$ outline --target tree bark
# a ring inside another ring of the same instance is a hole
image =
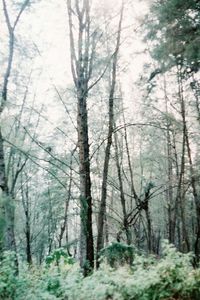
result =
[[[78,137],[79,159],[80,185],[80,219],[81,223],[80,244],[80,265],[85,276],[94,268],[94,249],[93,240],[92,217],[92,203],[91,188],[90,165],[89,143],[88,132],[88,121],[87,100],[89,87],[88,86],[92,73],[94,54],[94,43],[92,49],[91,54],[89,54],[89,49],[91,41],[90,22],[90,5],[88,0],[84,0],[80,5],[79,0],[75,0],[74,8],[72,7],[71,0],[67,0],[69,22],[70,34],[71,64],[71,69],[77,96],[77,125]],[[77,52],[75,46],[72,17],[72,10],[75,9],[78,20],[78,31]]]

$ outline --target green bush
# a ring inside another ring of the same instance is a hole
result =
[[[57,263],[55,264],[59,265],[60,261],[63,259],[66,264],[72,264],[76,261],[71,257],[70,257],[66,251],[62,248],[57,248],[59,249],[55,249],[52,254],[46,257],[45,261],[47,265],[49,265],[53,263]]]
[[[5,252],[4,252],[3,256],[0,262],[0,299],[14,299],[16,291],[17,285],[16,269],[15,264],[15,253],[7,251]]]
[[[191,254],[183,254],[176,251],[176,249],[165,241],[163,247],[163,255],[161,259],[152,256],[147,257],[136,255],[135,254],[133,266],[131,268],[127,265],[121,266],[117,270],[109,267],[108,265],[102,264],[100,269],[88,278],[85,278],[72,285],[70,290],[65,293],[67,299],[72,300],[76,299],[83,300],[102,300],[106,299],[125,300],[170,300],[174,299],[185,300],[196,300],[200,299],[200,275],[200,270],[193,270],[191,263]],[[107,262],[110,264],[115,263],[116,255],[112,253],[108,257],[113,259]],[[67,286],[70,278],[66,278]]]
[[[67,265],[63,259],[59,260],[59,267],[54,263],[50,263],[47,268],[45,263],[43,266],[29,268],[25,265],[20,267],[20,273],[18,277],[15,276],[13,265],[14,258],[12,253],[5,253],[3,261],[1,262],[0,277],[0,299],[5,300],[53,300],[57,299],[64,300],[105,300],[109,299],[118,300],[200,300],[200,269],[193,269],[191,262],[192,258],[191,254],[183,254],[179,252],[171,245],[164,241],[163,248],[163,253],[160,259],[152,256],[146,257],[142,255],[134,254],[133,265],[125,264],[130,258],[121,251],[124,249],[126,253],[127,248],[120,245],[113,245],[104,254],[104,262],[102,262],[98,271],[94,271],[90,276],[84,278],[77,263]],[[119,259],[119,267],[117,268],[117,259]],[[118,256],[120,252],[124,257]]]
[[[133,246],[124,244],[123,243],[115,242],[101,250],[100,255],[100,261],[104,260],[112,267],[117,267],[120,265],[128,264],[132,264],[134,256],[134,252],[135,250]]]

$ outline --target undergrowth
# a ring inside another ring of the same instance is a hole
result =
[[[94,272],[91,276],[83,278],[77,263],[75,263],[60,252],[63,255],[52,255],[52,259],[42,266],[29,268],[25,266],[21,266],[19,277],[15,276],[12,262],[13,258],[12,253],[6,252],[0,266],[0,299],[5,300],[52,300],[56,299],[67,300],[104,300],[108,299],[119,300],[200,300],[200,269],[193,269],[191,262],[192,258],[191,254],[183,254],[179,252],[172,246],[165,242],[162,257],[158,259],[152,256],[148,257],[136,254],[134,254],[134,259],[131,266],[128,264],[120,264],[116,269],[116,263],[113,268],[107,262],[102,262],[99,270]],[[108,255],[109,251],[103,251]],[[108,256],[105,261],[109,261]]]

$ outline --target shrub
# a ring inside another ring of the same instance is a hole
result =
[[[105,259],[108,264],[112,267],[116,267],[120,265],[129,264],[131,265],[133,261],[134,255],[134,247],[131,245],[127,245],[122,243],[116,242],[115,242],[101,250],[100,255],[100,261],[104,260]]]
[[[47,268],[45,264],[39,267],[33,267],[29,269],[25,266],[21,266],[20,274],[17,278],[14,273],[12,253],[5,253],[3,261],[1,262],[0,277],[0,299],[9,300],[54,300],[58,299],[63,300],[109,300],[107,299],[117,300],[200,300],[200,269],[193,269],[191,262],[192,258],[191,254],[183,254],[179,252],[171,245],[165,241],[163,247],[163,254],[160,260],[152,256],[146,257],[138,254],[134,254],[134,260],[132,266],[125,263],[129,258],[128,254],[121,258],[119,253],[123,254],[122,249],[127,250],[128,246],[124,248],[123,245],[112,245],[104,249],[108,250],[105,254],[104,259],[110,264],[101,263],[100,269],[84,279],[78,264],[66,264],[63,259],[59,260],[59,267],[54,263],[50,263]],[[114,253],[110,250],[114,248]],[[116,270],[117,264],[119,266]]]
[[[16,269],[15,264],[15,253],[10,251],[7,251],[3,253],[3,256],[0,262],[0,299],[14,299],[16,291],[17,285]]]
[[[67,252],[62,248],[57,248],[59,249],[55,249],[53,253],[50,255],[46,257],[45,261],[47,265],[49,265],[53,263],[56,263],[56,265],[59,265],[60,261],[63,259],[66,264],[72,264],[76,261],[70,256],[69,256]]]

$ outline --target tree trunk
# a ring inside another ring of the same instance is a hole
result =
[[[181,110],[182,124],[183,128],[182,137],[182,150],[181,163],[180,176],[178,185],[177,196],[179,200],[180,206],[180,213],[182,225],[182,250],[187,252],[190,251],[190,245],[189,240],[186,223],[185,210],[185,198],[184,185],[185,165],[185,152],[186,142],[187,130],[186,119],[185,104],[183,92],[182,79],[181,66],[178,66],[178,74],[177,72],[178,78],[178,93],[180,104]]]
[[[28,178],[26,175],[26,184],[25,189],[27,190],[24,190],[24,186],[22,180],[21,181],[21,191],[22,203],[24,211],[25,217],[25,229],[26,247],[26,254],[27,262],[30,266],[32,263],[32,259],[31,240],[31,231],[30,212],[30,202],[28,190],[29,190],[28,182]]]
[[[187,128],[185,133],[186,135],[186,141],[188,157],[190,168],[190,173],[192,190],[195,204],[196,210],[196,228],[195,232],[196,236],[194,247],[194,249],[196,261],[198,263],[200,259],[200,196],[198,193],[196,185],[196,179],[193,164],[192,159],[191,150],[188,133]]]
[[[75,150],[74,150],[71,156],[70,163],[70,175],[68,189],[68,194],[65,201],[65,206],[64,219],[62,224],[61,225],[59,237],[58,241],[59,247],[62,247],[62,241],[65,231],[66,233],[66,242],[68,245],[68,212],[71,195],[72,183],[72,164],[73,154]]]
[[[121,172],[121,168],[119,158],[118,142],[117,138],[117,134],[115,131],[114,135],[115,139],[115,157],[117,169],[118,178],[119,182],[120,198],[122,207],[123,217],[123,231],[125,231],[127,244],[130,245],[132,240],[129,226],[128,221],[128,217],[126,205],[126,201],[124,192],[122,176]]]
[[[173,150],[172,152],[173,142],[171,136],[171,124],[170,120],[168,116],[168,99],[167,94],[166,79],[164,76],[164,89],[165,105],[165,109],[167,114],[166,123],[166,129],[167,127],[166,134],[167,154],[167,177],[168,181],[167,188],[167,206],[168,226],[168,236],[169,242],[174,244],[175,242],[175,223],[176,214],[173,215],[174,210],[175,210],[173,190]],[[175,150],[175,146],[174,144],[174,148]]]
[[[93,244],[92,221],[92,204],[91,189],[90,166],[89,152],[88,129],[88,118],[86,102],[86,97],[82,97],[81,93],[78,98],[78,115],[77,120],[78,136],[79,158],[80,183],[80,187],[81,219],[81,230],[80,253],[80,261],[81,267],[85,269],[86,275],[89,270],[94,268],[94,251]],[[89,264],[89,266],[86,265]]]
[[[16,251],[15,235],[14,230],[14,199],[11,197],[8,185],[8,180],[5,171],[5,160],[3,144],[3,139],[1,129],[0,127],[0,185],[2,192],[2,194],[3,202],[1,206],[2,210],[2,217],[4,226],[0,228],[1,230],[0,236],[1,238],[1,250],[7,250]]]
[[[118,30],[117,41],[113,58],[112,69],[112,74],[110,91],[109,96],[109,124],[107,142],[105,153],[103,172],[103,175],[101,191],[101,198],[99,211],[98,218],[98,223],[97,227],[98,231],[97,236],[97,260],[96,265],[98,269],[99,265],[99,260],[98,262],[99,254],[100,250],[103,248],[104,244],[104,228],[106,216],[106,209],[107,187],[107,181],[109,165],[110,158],[110,154],[112,142],[113,129],[114,119],[114,97],[116,82],[116,77],[117,63],[118,55],[120,44],[121,29],[123,14],[123,8],[122,6]]]
[[[92,202],[91,189],[90,166],[89,144],[88,135],[88,121],[87,100],[89,88],[88,84],[92,74],[95,45],[94,40],[91,41],[90,22],[91,24],[90,15],[90,9],[89,0],[84,0],[80,4],[78,0],[75,0],[75,5],[72,9],[71,0],[67,0],[70,34],[71,65],[72,74],[76,90],[77,98],[77,125],[78,137],[79,159],[80,185],[80,219],[81,223],[80,244],[80,265],[85,276],[94,268],[94,249],[93,240],[92,217]],[[75,9],[78,20],[78,33],[77,50],[76,52],[72,18],[72,13]],[[90,54],[89,48],[92,43],[92,49]]]
[[[16,253],[16,247],[14,227],[15,227],[15,211],[13,193],[9,190],[8,181],[6,174],[5,167],[5,160],[3,140],[2,132],[2,128],[0,126],[0,186],[2,191],[3,201],[4,202],[1,206],[2,211],[1,213],[4,220],[5,227],[4,225],[0,234],[0,251],[3,251],[5,249],[13,251]],[[3,80],[3,85],[1,94],[0,111],[0,116],[2,115],[8,96],[8,85],[11,72],[12,68],[14,53],[14,45],[15,39],[14,32],[15,34],[15,29],[18,23],[23,12],[29,3],[29,0],[25,0],[22,4],[16,17],[12,25],[7,7],[6,1],[2,0],[3,6],[3,11],[8,32],[9,36],[8,51],[7,65]],[[17,256],[16,254],[15,259],[16,272],[18,272],[18,265]]]

